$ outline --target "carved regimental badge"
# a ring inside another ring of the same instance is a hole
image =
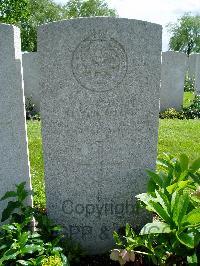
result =
[[[73,73],[76,79],[80,85],[86,89],[98,92],[101,92],[111,90],[122,82],[126,74],[127,70],[127,57],[124,49],[122,45],[112,38],[109,38],[105,35],[100,34],[96,34],[87,38],[80,43],[75,50],[73,54],[72,63],[72,67]]]

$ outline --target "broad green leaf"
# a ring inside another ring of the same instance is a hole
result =
[[[3,222],[8,219],[14,210],[20,207],[20,203],[16,201],[17,202],[13,202],[9,201],[7,206],[2,213],[2,217],[1,222]]]
[[[115,230],[113,233],[113,237],[115,241],[115,242],[118,246],[122,246],[123,244],[123,243],[120,238],[117,232]]]
[[[171,185],[166,188],[169,193],[171,194],[176,190],[177,184],[178,183],[175,183]]]
[[[33,253],[42,251],[44,249],[43,247],[39,245],[31,244],[32,245],[27,245],[21,249],[21,253],[24,254],[31,254]]]
[[[131,228],[129,224],[127,223],[126,222],[126,227],[125,232],[127,237],[131,235]]]
[[[18,241],[19,239],[19,243],[21,247],[25,245],[28,239],[29,235],[29,233],[28,232],[24,232],[19,236]]]
[[[173,184],[167,187],[167,191],[171,194],[176,190],[177,192],[184,189],[188,187],[188,185],[192,183],[192,182],[191,180],[188,180],[184,181],[180,181]]]
[[[2,225],[1,229],[5,231],[10,231],[18,229],[17,228],[15,224],[4,224],[6,225]]]
[[[187,222],[193,225],[198,224],[200,224],[200,208],[197,208],[193,210],[187,215],[186,220]]]
[[[157,165],[159,165],[163,167],[168,168],[172,167],[172,163],[171,165],[170,161],[163,159],[157,159]]]
[[[177,238],[181,243],[189,248],[193,248],[192,249],[195,247],[196,241],[196,236],[194,232],[186,233],[183,232],[179,234],[178,233],[176,234]]]
[[[172,195],[171,200],[171,211],[173,214],[174,208],[178,203],[178,199],[179,195],[176,190]]]
[[[0,264],[1,266],[4,261],[12,260],[16,259],[19,253],[19,251],[17,251],[14,249],[10,249],[8,250],[4,253],[2,258],[0,258]]]
[[[160,171],[159,174],[161,177],[163,181],[163,187],[165,188],[170,185],[171,181],[171,180],[168,175],[167,176],[164,172]]]
[[[155,191],[157,187],[156,184],[152,178],[151,177],[147,185],[147,192],[150,193]]]
[[[187,155],[183,154],[181,154],[180,157],[180,164],[182,172],[186,171],[187,170],[188,170],[189,159]]]
[[[16,186],[17,188],[17,194],[20,202],[24,201],[24,200],[29,194],[27,190],[26,192],[25,184],[26,186],[26,182],[23,182]]]
[[[182,172],[179,178],[177,179],[180,181],[182,181],[188,178],[188,171],[187,170],[183,172]]]
[[[14,191],[10,191],[6,192],[4,196],[0,199],[1,201],[11,197],[16,197],[17,195],[18,194]]]
[[[25,188],[26,182],[23,182],[21,183],[17,185],[16,184],[17,190],[18,194],[19,193],[24,190],[25,190]]]
[[[188,256],[187,259],[188,265],[195,266],[199,265],[198,264],[198,261],[196,253],[195,252],[192,256]]]
[[[186,180],[184,181],[179,181],[177,185],[178,185],[177,190],[179,191],[185,189],[187,187],[189,187],[187,186],[193,182],[190,180]]]
[[[200,158],[199,158],[195,160],[191,165],[189,169],[193,172],[197,172],[195,171],[199,170],[200,166]]]
[[[154,210],[160,217],[161,218],[167,223],[171,225],[172,222],[168,214],[167,213],[162,207],[159,203],[151,201],[150,203],[152,206]]]
[[[184,195],[177,194],[177,198],[174,205],[173,212],[173,219],[177,226],[180,226],[184,217],[187,212],[188,207],[189,203],[190,202],[189,197],[187,193],[183,194]]]
[[[153,198],[150,194],[146,193],[142,193],[135,196],[135,197],[142,202],[148,206],[149,206],[149,203],[152,199],[153,201]]]
[[[161,222],[152,222],[154,223],[149,223],[145,225],[142,229],[140,233],[140,235],[153,234],[157,234],[170,233],[171,231],[170,227],[167,223]]]
[[[151,171],[147,170],[148,175],[149,175],[158,186],[162,188],[163,184],[163,181],[161,177],[157,174]]]
[[[158,191],[157,190],[155,191],[156,195],[158,204],[159,202],[160,204],[167,213],[169,216],[170,208],[170,204],[168,199],[166,195],[160,191]]]

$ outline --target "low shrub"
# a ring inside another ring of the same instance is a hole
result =
[[[9,222],[0,226],[0,265],[10,266],[15,265],[31,265],[44,266],[48,265],[55,266],[68,266],[70,265],[68,257],[68,253],[71,258],[75,258],[71,255],[75,253],[76,259],[80,258],[80,248],[77,249],[78,245],[71,245],[71,242],[64,238],[61,227],[53,223],[45,214],[40,212],[29,206],[26,206],[24,202],[29,194],[25,189],[25,182],[16,186],[16,191],[8,191],[0,200],[9,200],[6,208],[2,213],[2,217],[1,222]],[[36,227],[32,225],[34,220],[35,220]]]
[[[182,112],[179,112],[174,109],[174,108],[170,108],[166,110],[165,111],[160,113],[159,117],[162,119],[184,119],[184,116]]]
[[[162,119],[198,119],[200,118],[200,95],[196,95],[192,104],[188,107],[182,108],[182,110],[181,111],[177,111],[173,108],[170,108],[164,111],[165,112],[160,112],[159,117]]]
[[[117,261],[123,266],[128,262],[132,262],[136,260],[137,256],[142,256],[148,260],[147,265],[199,265],[200,261],[199,254],[197,251],[200,241],[200,175],[199,171],[200,165],[200,158],[191,163],[186,155],[181,155],[179,160],[167,155],[166,158],[158,161],[162,170],[159,173],[148,171],[150,177],[147,190],[147,193],[143,193],[136,196],[142,207],[146,209],[148,212],[153,213],[153,218],[152,222],[146,224],[141,230],[138,235],[128,223],[126,229],[125,235],[121,237],[117,232],[114,232],[114,238],[118,249],[111,250],[111,259]],[[144,265],[142,263],[138,265]]]
[[[199,119],[200,117],[200,95],[196,95],[192,104],[188,107],[187,108],[183,108],[183,109],[182,113],[184,118],[187,119]]]
[[[195,90],[195,78],[190,76],[187,74],[185,77],[184,87],[184,91],[187,92],[194,92]]]
[[[57,256],[51,256],[42,260],[42,266],[56,266],[54,265],[58,266],[62,266],[63,264],[61,258]]]

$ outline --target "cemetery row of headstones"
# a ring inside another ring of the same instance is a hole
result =
[[[173,52],[169,51],[162,53],[161,78],[160,101],[160,110],[163,111],[169,108],[173,108],[177,110],[180,110],[183,103],[184,87],[185,76],[188,72],[190,79],[195,81],[195,89],[197,94],[200,94],[200,54],[191,54],[189,58],[186,54],[178,52]],[[29,53],[23,53],[22,56],[25,95],[27,104],[34,104],[34,108],[35,112],[39,112],[40,108],[39,78],[39,70],[38,57],[37,52],[33,52]]]
[[[162,53],[161,81],[160,102],[160,110],[163,111],[169,108],[173,108],[177,110],[180,110],[183,104],[184,86],[184,82],[187,74],[191,81],[194,81],[195,93],[200,95],[200,54],[192,54],[188,57],[185,53],[167,51]]]
[[[57,223],[62,225],[65,230],[66,235],[82,243],[87,250],[92,253],[103,252],[113,246],[112,232],[127,222],[137,225],[145,222],[145,214],[138,214],[135,210],[135,195],[145,190],[147,178],[145,169],[154,169],[157,155],[157,150],[161,69],[161,57],[162,29],[160,25],[134,20],[114,18],[81,18],[47,24],[40,27],[38,33],[38,54],[23,54],[23,72],[19,29],[10,25],[0,24],[0,155],[0,198],[7,190],[13,190],[15,184],[23,181],[27,181],[27,187],[31,189],[31,182],[29,166],[25,117],[24,84],[30,84],[30,90],[38,88],[37,100],[40,105],[42,124],[42,133],[45,170],[45,183],[48,215]],[[0,201],[0,212],[6,207]],[[180,65],[184,61],[181,54],[179,59]]]

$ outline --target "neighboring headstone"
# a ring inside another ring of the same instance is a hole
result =
[[[197,58],[196,54],[191,54],[188,59],[188,73],[190,77],[191,78],[195,78],[196,72],[196,64]]]
[[[200,95],[200,54],[195,54],[196,56],[196,62],[195,77],[195,90],[197,95]]]
[[[0,163],[0,198],[8,191],[15,189],[15,185],[25,181],[29,190],[31,188],[28,155],[26,130],[25,111],[24,105],[23,86],[21,56],[21,49],[20,30],[12,25],[0,24],[0,96],[0,152],[1,156]],[[6,206],[6,203],[0,201],[0,218],[3,210]],[[31,204],[31,198],[28,199],[29,203]]]
[[[163,52],[162,55],[162,66],[161,83],[160,104],[160,110],[163,111],[169,108],[173,108],[177,110],[180,110],[183,103],[184,89],[184,82],[187,69],[187,57],[184,53],[174,52],[169,51],[167,52]]]
[[[38,50],[40,63],[41,87],[41,106],[43,145],[44,149],[47,210],[50,217],[56,222],[64,226],[67,235],[81,242],[90,253],[102,253],[113,246],[112,234],[114,229],[124,226],[126,222],[131,222],[134,226],[138,226],[146,220],[135,212],[135,195],[146,190],[147,177],[144,169],[154,169],[157,155],[158,122],[159,104],[159,92],[161,65],[161,41],[162,29],[160,25],[134,20],[114,18],[83,18],[62,21],[41,26],[38,35]]]
[[[22,56],[23,73],[24,81],[24,92],[26,100],[26,105],[30,104],[34,104],[34,111],[39,112],[40,108],[40,101],[39,84],[39,80],[38,75],[39,77],[39,71],[38,56],[36,52],[31,52],[29,53],[23,53]]]

